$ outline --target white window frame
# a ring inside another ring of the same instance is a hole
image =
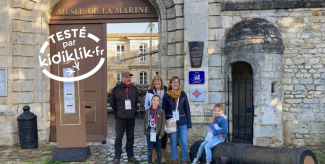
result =
[[[117,50],[116,48],[116,61],[118,61],[123,60],[125,52],[125,46],[123,44],[120,44],[116,45]],[[123,46],[123,53],[121,53],[122,51],[121,52],[122,48]],[[118,46],[119,48],[121,50],[118,50]]]
[[[116,83],[120,83],[122,80],[122,73],[116,73]],[[119,82],[118,80],[118,76],[120,80]]]
[[[139,55],[146,53],[147,53],[148,47],[146,44],[140,44],[139,47]],[[147,56],[144,56],[140,57],[139,61],[142,62],[147,62]],[[141,51],[141,46],[145,48],[142,48],[144,52]]]
[[[140,71],[139,78],[139,84],[143,84],[147,84],[147,75],[148,77],[147,72],[143,72],[145,71],[141,72]],[[143,82],[144,83],[141,83],[141,78]]]

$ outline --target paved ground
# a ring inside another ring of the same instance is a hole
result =
[[[8,147],[0,147],[0,164],[18,164],[22,163],[27,164],[50,164],[53,151],[56,147],[56,143],[51,143],[47,144],[40,144],[38,149],[30,150],[20,150],[19,145]],[[73,162],[71,163],[90,164],[111,164],[114,157],[114,148],[115,130],[114,132],[115,123],[114,119],[108,119],[109,126],[108,127],[107,144],[104,145],[100,143],[87,143],[91,150],[92,155],[84,162]],[[142,164],[147,164],[147,148],[145,145],[145,140],[142,134],[143,132],[143,119],[136,119],[135,138],[134,150],[136,158],[140,160]],[[325,164],[325,145],[320,145],[318,146],[305,146],[312,150],[316,155],[318,160],[318,164]],[[170,143],[167,143],[167,150],[166,154],[167,156],[167,160],[166,164],[171,164],[172,162],[170,150]],[[123,158],[121,164],[127,164],[127,158],[125,152],[122,157]],[[125,146],[126,139],[124,135],[123,145]],[[62,164],[62,162],[57,162],[54,164]],[[179,159],[181,159],[179,152]]]
[[[56,147],[56,143],[51,143],[47,144],[41,144],[38,149],[30,150],[20,150],[19,145],[15,146],[7,147],[0,147],[0,163],[9,164],[23,163],[30,164],[30,163],[37,164],[43,163],[50,164],[53,151]],[[93,164],[111,164],[114,157],[114,145],[115,133],[114,126],[115,128],[115,123],[114,119],[108,119],[109,126],[108,127],[107,144],[95,143],[87,143],[91,150],[92,155],[88,158],[86,162],[74,162],[72,163]],[[145,139],[143,136],[143,119],[136,119],[135,136],[135,140],[134,147],[135,157],[143,164],[147,164],[147,148],[145,145]],[[171,155],[169,146],[166,153],[167,157],[167,164],[172,163]],[[126,152],[122,154],[121,164],[127,163],[127,159]],[[125,146],[126,138],[124,135],[123,142],[123,147]],[[169,143],[166,145],[170,145]],[[122,151],[125,152],[125,150]],[[59,164],[59,162],[56,163]]]

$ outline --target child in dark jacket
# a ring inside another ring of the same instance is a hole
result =
[[[164,135],[165,131],[165,114],[163,109],[158,106],[160,102],[160,98],[158,95],[154,95],[151,100],[151,107],[146,110],[144,120],[144,135],[147,140],[148,148],[148,163],[150,164],[154,161],[152,161],[153,144],[155,141],[156,145],[157,159],[157,164],[161,164],[162,153],[161,152],[161,139]]]
[[[212,131],[210,127],[210,131],[214,134],[213,135],[212,139],[207,140],[201,143],[199,150],[197,154],[197,158],[194,158],[192,164],[196,164],[200,163],[199,157],[200,158],[202,154],[204,149],[205,149],[206,153],[206,158],[207,164],[210,164],[212,161],[212,157],[211,148],[212,148],[217,145],[217,144],[225,141],[227,130],[227,123],[226,116],[222,113],[224,113],[224,108],[222,104],[219,103],[214,106],[214,113],[215,117],[213,121],[213,124],[217,124],[219,128],[220,129],[213,130]]]

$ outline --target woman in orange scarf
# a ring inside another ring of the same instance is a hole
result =
[[[175,118],[177,121],[177,131],[173,133],[170,133],[169,135],[171,142],[171,150],[173,162],[173,164],[177,164],[177,144],[178,138],[177,133],[179,134],[181,147],[182,149],[182,158],[183,164],[187,164],[188,155],[188,151],[187,138],[188,131],[192,126],[191,121],[191,117],[190,108],[187,96],[185,92],[181,91],[180,84],[180,79],[176,76],[175,76],[170,79],[169,84],[167,90],[167,94],[164,95],[162,108],[164,109],[165,113],[166,120],[170,119],[171,118]]]

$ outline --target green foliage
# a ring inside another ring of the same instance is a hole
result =
[[[52,160],[50,159],[46,159],[45,164],[52,164]]]
[[[33,160],[29,159],[24,162],[30,162],[31,163],[35,161]]]
[[[140,97],[144,97],[149,89],[148,88],[144,88],[142,89],[138,89],[139,95]]]
[[[67,162],[57,161],[53,163],[51,159],[45,159],[47,160],[43,163],[46,164],[70,164],[70,162]]]

